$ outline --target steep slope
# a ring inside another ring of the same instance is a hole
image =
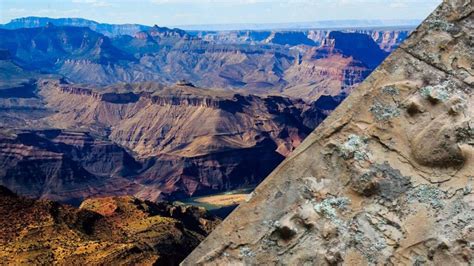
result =
[[[4,264],[129,264],[152,265],[156,264],[177,265],[215,226],[219,221],[196,207],[176,206],[165,203],[156,204],[131,197],[116,197],[89,199],[83,202],[79,209],[49,201],[28,199],[18,196],[0,185],[0,258]]]
[[[251,199],[237,208],[185,261],[183,265],[261,264],[374,265],[382,264],[399,265],[431,264],[436,265],[471,265],[474,261],[473,248],[474,195],[472,191],[474,168],[474,136],[472,126],[474,114],[473,81],[474,70],[468,64],[474,60],[470,39],[473,34],[473,6],[470,0],[457,1],[445,1],[411,36],[401,47],[397,50],[330,115],[298,148],[291,157],[285,161],[255,190]]]
[[[9,89],[20,86],[23,84],[28,83],[37,76],[40,76],[35,73],[27,71],[16,64],[12,60],[11,53],[7,50],[0,50],[0,97],[4,98],[10,95],[10,93],[6,92],[5,89]]]

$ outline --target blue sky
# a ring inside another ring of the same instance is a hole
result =
[[[0,23],[5,23],[14,18],[29,16],[64,17],[80,17],[108,23],[138,23],[148,25],[174,26],[185,25],[249,23],[274,23],[303,22],[323,20],[362,19],[424,19],[442,0],[140,0],[136,1],[128,0],[0,0]]]

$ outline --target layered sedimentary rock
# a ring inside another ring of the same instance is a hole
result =
[[[260,97],[253,95],[243,95],[221,90],[206,90],[185,82],[170,87],[154,83],[119,84],[102,88],[93,86],[68,84],[60,80],[47,79],[36,82],[32,91],[35,105],[18,98],[9,97],[2,99],[6,108],[0,110],[2,130],[0,137],[0,183],[20,194],[32,197],[45,198],[77,204],[84,198],[107,195],[134,195],[149,200],[182,198],[255,185],[271,172],[340,102],[341,98],[326,96],[312,104],[279,96]],[[18,103],[18,109],[6,106],[7,101]],[[34,112],[35,106],[41,108]]]
[[[245,95],[235,94],[224,91],[213,91],[184,85],[178,85],[161,89],[157,84],[154,92],[131,92],[117,93],[85,88],[76,85],[60,84],[55,81],[44,81],[39,88],[49,108],[58,111],[47,118],[50,124],[60,128],[96,128],[98,133],[105,135],[113,141],[129,149],[142,158],[165,153],[171,155],[190,157],[231,149],[243,149],[253,147],[268,138],[275,142],[276,148],[282,155],[287,155],[310,131],[315,122],[308,121],[303,124],[303,118],[315,108],[299,100],[294,100],[278,96],[261,97],[253,95]]]
[[[36,200],[19,197],[4,187],[0,185],[0,258],[3,264],[89,264],[130,264],[151,265],[156,264],[177,265],[214,227],[220,221],[208,215],[203,209],[187,206],[176,206],[165,203],[156,204],[146,201],[142,201],[129,196],[119,197],[96,198],[86,200],[77,208],[45,200]]]
[[[212,265],[233,264],[305,264],[328,265],[338,264],[353,265],[381,264],[402,265],[412,264],[459,265],[471,265],[474,261],[473,251],[474,195],[472,191],[474,170],[473,93],[473,3],[469,0],[444,1],[411,36],[404,44],[387,58],[384,63],[363,82],[297,149],[292,156],[283,162],[253,193],[251,199],[241,205],[184,261],[183,265],[208,264]]]

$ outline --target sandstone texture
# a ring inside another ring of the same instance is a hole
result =
[[[474,153],[473,45],[474,21],[473,9],[474,4],[471,0],[445,0],[378,69],[374,72],[298,147],[292,155],[276,168],[254,192],[251,198],[240,206],[184,261],[183,265],[420,265],[472,265],[474,261]]]

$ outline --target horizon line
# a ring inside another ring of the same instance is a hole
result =
[[[241,25],[252,25],[256,26],[261,25],[274,25],[297,24],[322,23],[333,22],[396,22],[413,22],[417,21],[413,26],[416,26],[425,19],[423,18],[395,19],[385,19],[381,18],[365,19],[357,19],[327,19],[321,20],[299,21],[277,22],[252,22],[230,23],[215,23],[185,24],[167,25],[163,24],[164,27],[186,27],[209,26],[218,26]],[[156,25],[159,26],[159,24],[150,25],[150,24],[135,23],[131,22],[125,23],[121,23],[103,22],[83,17],[70,17],[62,16],[58,17],[50,16],[22,16],[20,17],[13,18],[8,21],[4,23],[0,23],[0,25],[5,25],[14,21],[24,19],[30,18],[49,19],[79,19],[97,23],[99,24],[120,25],[138,25],[143,26],[152,27]],[[406,24],[400,25],[394,24],[392,25],[379,25],[382,26],[412,26],[411,24]]]

